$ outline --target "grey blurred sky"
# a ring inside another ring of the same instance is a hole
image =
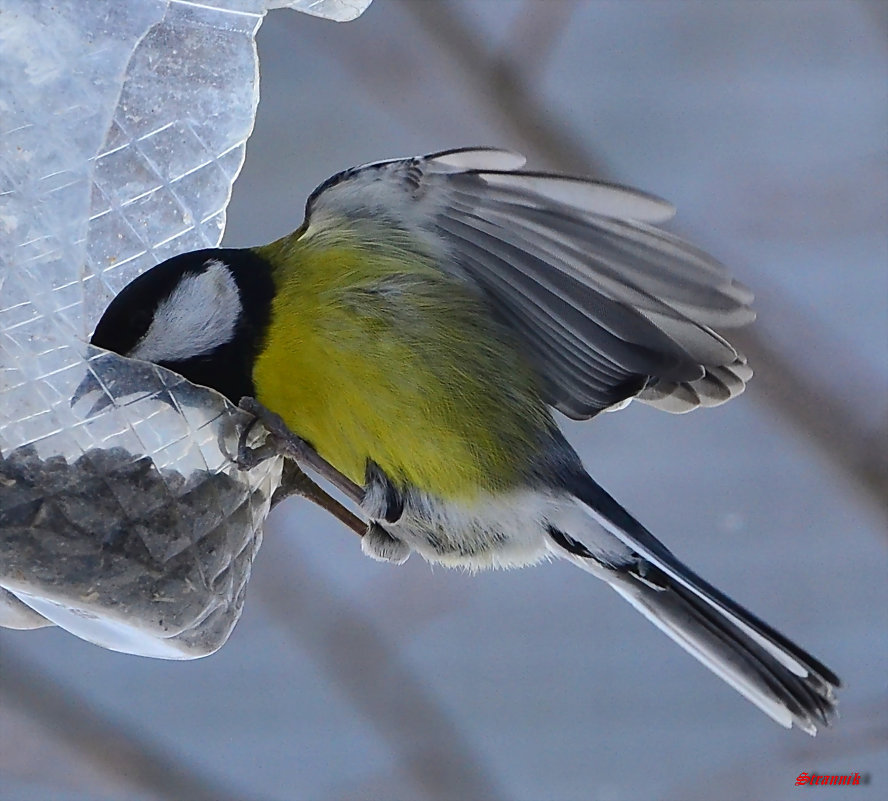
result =
[[[793,798],[799,772],[869,773],[866,787],[817,789],[818,798],[883,798],[888,784],[888,589],[884,503],[816,432],[793,420],[818,417],[818,394],[795,399],[796,418],[779,399],[780,383],[754,380],[746,394],[730,405],[677,418],[641,407],[566,428],[593,475],[696,570],[832,666],[847,683],[837,727],[815,738],[782,730],[666,639],[605,587],[565,564],[473,576],[428,567],[415,557],[399,569],[363,558],[357,540],[316,509],[292,500],[269,519],[242,621],[220,653],[195,663],[166,663],[105,652],[58,631],[0,632],[8,691],[0,694],[0,799],[102,799],[176,797],[106,763],[88,743],[131,740],[153,769],[182,769],[195,781],[244,799],[700,799]],[[365,161],[470,144],[494,144],[524,150],[533,166],[589,171],[663,195],[680,208],[674,228],[725,261],[759,296],[758,338],[811,387],[833,402],[869,446],[861,459],[884,452],[888,389],[888,24],[884,3],[787,1],[465,2],[413,3],[377,0],[359,21],[341,26],[285,11],[270,12],[259,35],[262,93],[257,124],[229,210],[228,245],[264,243],[298,226],[310,189],[335,171]],[[79,747],[43,715],[38,697],[12,695],[28,681],[62,689],[74,728],[92,720],[96,737]]]

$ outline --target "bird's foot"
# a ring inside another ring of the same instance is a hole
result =
[[[239,403],[239,408],[253,415],[253,419],[243,428],[238,443],[237,462],[242,469],[249,469],[274,456],[283,456],[297,462],[303,461],[306,450],[311,450],[307,444],[289,430],[282,418],[252,397],[243,397]],[[248,438],[255,425],[260,422],[268,433],[263,444],[255,448],[247,445]]]
[[[375,560],[389,562],[398,565],[403,564],[410,555],[410,547],[403,541],[394,537],[378,523],[371,522],[366,532],[362,538],[362,551]]]
[[[361,505],[365,499],[365,491],[322,459],[309,444],[290,431],[281,417],[253,398],[245,397],[240,400],[239,407],[254,416],[239,436],[237,463],[242,469],[250,469],[270,457],[285,456],[280,485],[272,497],[272,507],[294,494],[303,496],[332,514],[362,538],[362,548],[365,553],[378,560],[402,564],[407,558],[411,550],[407,544],[389,534],[380,524],[374,521],[366,522],[347,509],[311,480],[301,468],[306,467],[326,479],[356,504]],[[250,432],[257,422],[261,422],[268,432],[264,443],[255,449],[247,444]]]
[[[277,455],[283,456],[295,462],[302,468],[307,468],[331,483],[353,502],[360,505],[364,498],[364,489],[341,473],[320,456],[310,444],[292,432],[281,417],[266,407],[254,398],[246,397],[240,399],[239,408],[253,415],[255,419],[242,431],[238,451],[238,461],[243,466]],[[246,445],[247,437],[256,420],[260,421],[267,430],[268,435],[264,444],[258,448],[253,449]]]

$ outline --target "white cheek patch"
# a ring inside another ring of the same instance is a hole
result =
[[[151,324],[147,331],[128,355],[132,358],[155,362],[166,361],[183,361],[208,352],[232,339],[242,308],[238,287],[228,267],[222,261],[210,260],[203,273],[184,276],[169,296],[158,305]]]

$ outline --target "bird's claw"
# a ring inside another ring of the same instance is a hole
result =
[[[299,463],[308,461],[309,454],[313,452],[309,445],[290,430],[282,418],[252,397],[242,397],[238,405],[241,410],[253,415],[253,419],[244,427],[239,440],[237,462],[244,469],[250,469],[265,460],[277,456],[283,456]],[[258,447],[254,448],[247,445],[248,436],[257,422],[261,422],[267,433],[265,442]]]
[[[241,398],[238,405],[240,409],[252,415],[256,419],[249,424],[251,425],[257,421],[261,421],[264,427],[270,432],[283,439],[294,436],[280,416],[273,412],[253,397],[247,396]]]
[[[281,417],[268,409],[253,397],[243,397],[239,403],[239,407],[254,417],[245,425],[239,437],[236,462],[241,469],[249,470],[266,460],[278,456],[294,458],[301,452],[304,443],[289,430]],[[257,423],[261,423],[267,432],[264,443],[256,447],[251,447],[247,443],[250,434]]]

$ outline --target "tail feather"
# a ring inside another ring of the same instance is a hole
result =
[[[681,585],[675,586],[667,577],[661,586],[653,587],[638,580],[619,576],[610,581],[612,587],[659,628],[745,697],[780,724],[788,728],[794,723],[811,734],[816,734],[817,724],[828,726],[834,707],[834,697],[821,694],[818,687],[792,672],[730,621]]]
[[[841,685],[838,677],[815,658],[691,571],[590,478],[584,476],[575,489],[576,496],[586,504],[589,515],[627,548],[626,560],[613,560],[613,553],[597,554],[594,545],[600,536],[583,537],[583,532],[552,532],[552,550],[602,579],[671,638],[777,722],[788,728],[794,724],[813,735],[819,726],[829,726],[836,713],[836,688]]]

